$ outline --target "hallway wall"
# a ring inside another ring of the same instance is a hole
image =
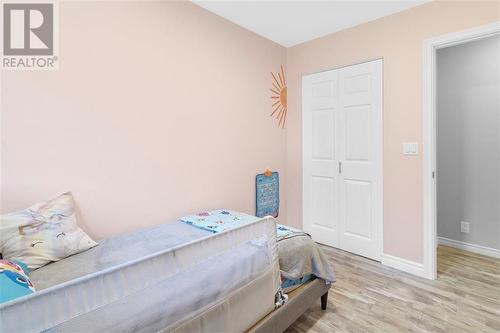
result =
[[[437,55],[437,214],[437,236],[463,242],[500,249],[500,35],[438,50]],[[470,222],[470,233],[460,233],[460,221]]]

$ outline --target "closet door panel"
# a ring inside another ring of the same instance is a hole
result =
[[[304,203],[303,227],[316,241],[333,246],[338,246],[338,187],[339,177],[336,167],[339,161],[337,152],[338,102],[338,75],[334,70],[303,77],[303,131],[304,135],[303,158],[303,199]]]
[[[371,127],[372,123],[371,116],[372,108],[369,106],[347,106],[345,109],[345,161],[370,161],[371,145]]]
[[[370,240],[372,237],[372,232],[371,209],[373,204],[371,196],[372,188],[372,182],[346,179],[344,182],[345,190],[345,219],[350,223],[346,223],[344,233],[352,237],[364,238]]]
[[[339,117],[342,124],[336,140],[340,141],[339,157],[342,164],[339,182],[340,217],[339,222],[339,245],[342,249],[380,261],[382,250],[382,193],[381,189],[382,121],[381,113],[382,73],[382,61],[375,61],[358,65],[341,68],[339,74]]]
[[[336,184],[334,179],[330,177],[325,177],[311,176],[311,193],[312,211],[311,218],[314,223],[314,227],[318,226],[326,228],[330,230],[335,230],[336,226],[334,205],[330,203],[336,202],[336,197],[335,192]]]

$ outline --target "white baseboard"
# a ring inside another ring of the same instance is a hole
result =
[[[491,248],[475,244],[468,243],[447,238],[443,237],[437,237],[438,244],[452,247],[479,254],[496,258],[500,258],[500,249]]]
[[[425,270],[423,264],[415,262],[409,260],[394,256],[386,254],[382,254],[382,258],[381,263],[384,265],[412,274],[417,276],[426,278]]]

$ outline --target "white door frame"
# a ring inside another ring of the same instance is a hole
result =
[[[436,240],[437,236],[436,225],[436,184],[435,180],[436,164],[436,58],[436,51],[439,49],[489,37],[500,33],[500,21],[474,28],[448,34],[430,39],[424,41],[423,48],[423,160],[424,164],[423,171],[423,178],[424,182],[423,186],[424,250],[424,271],[425,277],[432,279],[436,279],[437,275],[437,244]]]

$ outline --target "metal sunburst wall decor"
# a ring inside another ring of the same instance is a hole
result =
[[[278,121],[278,126],[284,129],[287,115],[287,89],[285,75],[282,65],[281,67],[281,72],[278,72],[276,76],[273,72],[271,72],[272,78],[272,88],[270,89],[272,93],[271,99],[273,100],[272,108],[273,110],[270,116],[275,116]]]

